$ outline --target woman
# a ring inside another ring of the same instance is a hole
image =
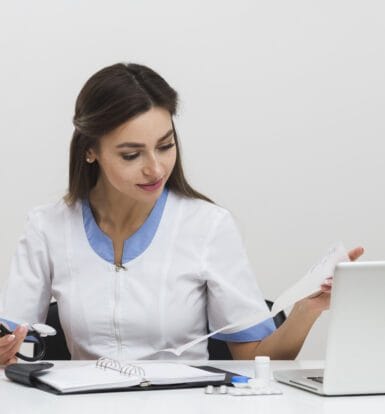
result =
[[[64,199],[56,203],[36,208],[30,213],[25,233],[18,245],[2,300],[1,317],[12,321],[44,322],[52,295],[57,300],[68,347],[73,359],[94,359],[105,356],[130,360],[176,358],[160,349],[177,347],[207,332],[244,319],[266,307],[249,264],[239,233],[231,215],[191,187],[184,177],[177,135],[172,118],[177,110],[177,93],[155,72],[144,66],[133,64],[117,64],[98,71],[86,82],[77,99],[74,120],[75,129],[71,143],[70,158],[69,190]],[[271,320],[240,331],[220,334],[215,337],[227,342],[234,359],[250,359],[257,355],[268,355],[276,359],[291,359],[296,357],[310,328],[322,311],[328,308],[330,285],[324,284],[318,295],[297,302],[285,323],[276,330]],[[13,334],[0,338],[0,364],[15,362],[15,355],[26,334],[26,328],[20,325]],[[207,344],[204,340],[183,354],[184,359],[207,359]],[[362,254],[362,248],[349,252],[353,261]]]

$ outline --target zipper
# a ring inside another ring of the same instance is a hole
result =
[[[116,264],[114,265],[115,267],[115,272],[120,272],[118,271],[125,270],[123,271],[128,270],[121,264]]]
[[[119,306],[120,296],[120,280],[119,271],[124,271],[127,269],[123,265],[119,264],[115,264],[114,267],[115,276],[114,285],[114,298],[113,319],[113,323],[115,335],[118,351],[118,358],[122,357],[121,356],[122,348],[122,343],[121,339],[119,326],[117,314]]]

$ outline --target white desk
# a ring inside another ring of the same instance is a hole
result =
[[[227,395],[205,395],[203,388],[174,390],[123,392],[59,396],[10,382],[4,375],[3,369],[0,369],[0,397],[2,413],[51,414],[100,414],[113,414],[117,413],[134,414],[144,414],[148,413],[161,414],[245,414],[249,413],[256,414],[285,413],[306,414],[335,413],[364,414],[385,413],[385,396],[323,397],[319,396],[281,384],[277,385],[283,390],[283,395],[269,396],[253,396],[235,397]],[[253,361],[180,361],[197,365],[210,365],[251,376],[253,372]],[[322,363],[318,361],[272,361],[272,369],[303,368],[322,368]],[[84,364],[84,361],[71,361],[72,364]],[[58,361],[54,364],[69,364]]]

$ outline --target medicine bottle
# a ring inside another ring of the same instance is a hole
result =
[[[254,383],[258,383],[258,385],[262,387],[264,386],[268,386],[270,382],[270,357],[268,356],[257,356],[254,361],[255,379]]]

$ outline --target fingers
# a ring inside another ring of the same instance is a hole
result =
[[[351,250],[348,254],[351,261],[354,261],[360,257],[364,252],[364,248],[360,246]],[[331,291],[333,279],[332,277],[327,277],[320,287],[322,292],[326,293],[330,293]]]
[[[323,293],[321,289],[320,291],[318,291],[308,296],[307,295],[307,299],[312,299],[317,297],[321,295],[323,295],[321,294]]]
[[[1,363],[8,363],[8,361],[13,361],[15,357],[15,354],[19,351],[20,347],[23,342],[28,331],[28,327],[21,325],[16,328],[13,334],[7,335],[0,339],[0,359]]]
[[[351,261],[354,261],[360,257],[364,252],[364,248],[360,246],[355,248],[350,251],[349,251],[348,255]]]
[[[20,347],[24,340],[28,331],[28,328],[24,325],[19,325],[14,332],[15,337],[15,342],[13,348],[15,350],[15,354],[20,348]]]
[[[321,291],[324,293],[330,293],[332,288],[332,286],[330,285],[322,284],[321,287]]]
[[[13,335],[8,334],[1,338],[0,339],[0,353],[1,353],[5,352],[13,347],[16,336],[12,334]]]
[[[5,362],[5,365],[9,365],[12,364],[17,363],[17,359],[18,358],[14,357]]]

